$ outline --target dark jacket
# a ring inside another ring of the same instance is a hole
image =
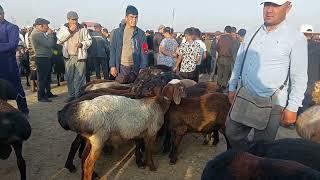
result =
[[[140,71],[138,70],[146,67],[148,63],[147,61],[147,57],[148,47],[145,34],[142,30],[137,27],[136,28],[132,36],[133,50],[133,55],[134,67],[136,71]],[[116,67],[118,71],[120,70],[121,58],[122,53],[123,41],[124,30],[125,26],[122,26],[114,30],[113,36],[111,41],[110,54],[110,68],[112,67]]]

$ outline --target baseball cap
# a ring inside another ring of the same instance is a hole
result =
[[[67,13],[67,19],[79,19],[78,14],[76,12],[72,11],[71,11]]]
[[[42,18],[37,18],[35,21],[34,25],[41,25],[46,24],[50,24],[50,21],[47,20]]]
[[[267,2],[276,4],[281,6],[282,5],[286,3],[287,2],[291,2],[291,0],[262,0],[261,4],[262,4]]]

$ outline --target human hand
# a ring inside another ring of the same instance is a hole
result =
[[[111,75],[115,77],[117,77],[118,73],[117,69],[115,68],[117,67],[112,67],[111,70]]]
[[[50,28],[48,28],[47,33],[48,34],[53,34],[55,32]]]
[[[297,118],[297,112],[293,112],[286,109],[282,112],[281,123],[281,125],[285,127],[288,127],[296,122]]]
[[[76,46],[78,48],[82,48],[83,47],[82,43],[77,43]]]
[[[233,104],[236,92],[234,90],[233,92],[229,92],[228,95],[228,97],[230,104]]]

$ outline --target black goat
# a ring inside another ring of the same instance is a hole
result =
[[[309,167],[303,165],[294,161],[283,160],[279,159],[263,158],[256,156],[246,152],[238,152],[234,150],[230,150],[218,156],[213,160],[208,162],[203,172],[201,180],[284,180],[288,179],[293,180],[320,180],[320,172]]]

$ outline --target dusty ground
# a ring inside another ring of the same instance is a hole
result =
[[[60,96],[51,103],[38,103],[36,100],[36,94],[32,93],[26,88],[28,102],[30,109],[30,121],[32,128],[32,134],[29,140],[25,142],[23,152],[27,165],[27,179],[32,180],[76,180],[80,179],[80,161],[76,156],[75,163],[78,169],[75,174],[71,174],[67,170],[63,168],[71,142],[75,136],[74,133],[63,130],[57,122],[56,112],[64,106],[64,101],[66,98],[66,86],[53,87],[53,93]],[[196,180],[200,179],[202,171],[207,161],[226,150],[225,139],[220,135],[220,143],[215,147],[209,145],[204,147],[202,144],[203,139],[196,134],[186,136],[181,143],[178,163],[174,166],[170,166],[168,156],[160,153],[155,155],[155,161],[158,166],[158,171],[154,172],[138,169],[135,164],[134,157],[131,153],[132,145],[125,145],[121,146],[110,155],[103,155],[97,163],[96,170],[102,179],[133,180]],[[20,176],[15,160],[14,152],[9,159],[0,161],[0,180],[18,180]],[[278,134],[278,138],[291,137],[297,137],[295,131],[281,128]]]

